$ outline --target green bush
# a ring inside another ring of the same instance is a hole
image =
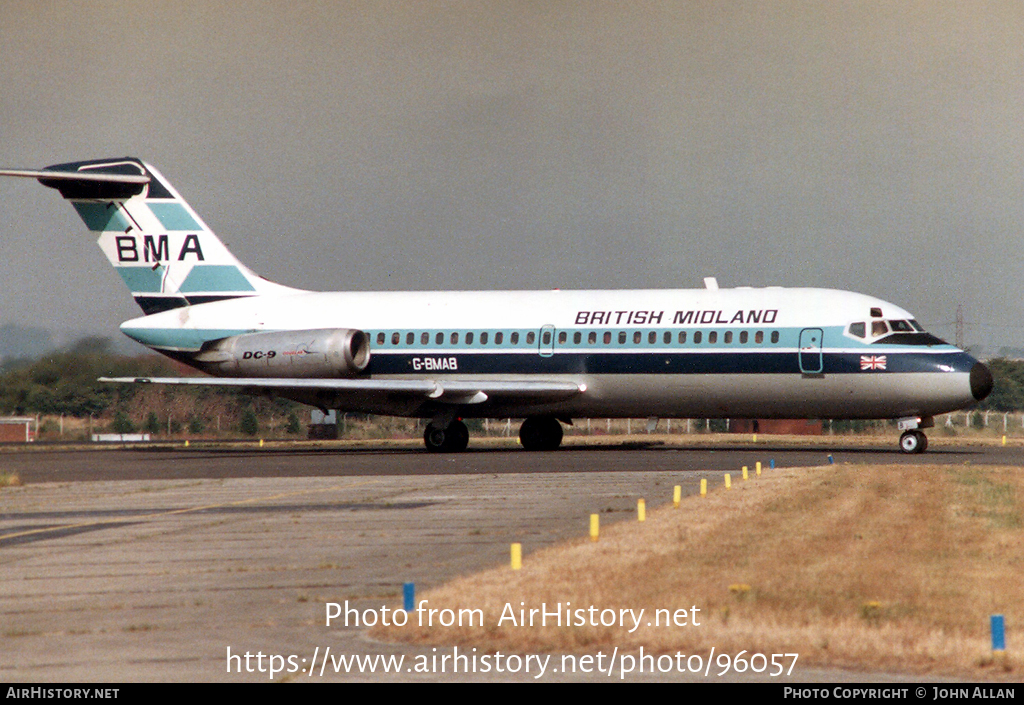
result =
[[[257,417],[254,411],[250,408],[245,410],[241,416],[240,427],[240,431],[247,436],[256,436],[259,432],[259,426]]]

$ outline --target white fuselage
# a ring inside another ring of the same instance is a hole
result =
[[[370,360],[361,376],[372,379],[491,380],[565,380],[584,385],[586,392],[565,400],[534,402],[496,398],[459,409],[463,416],[522,416],[545,414],[568,417],[892,418],[935,415],[975,402],[970,375],[976,361],[967,354],[924,333],[907,311],[881,300],[855,293],[820,289],[740,289],[658,290],[295,293],[238,298],[176,309],[125,322],[121,330],[141,343],[188,361],[209,341],[248,333],[321,329],[356,329],[369,336]],[[394,415],[429,416],[437,411],[430,405],[384,394],[323,396],[296,391],[282,395],[323,406]]]

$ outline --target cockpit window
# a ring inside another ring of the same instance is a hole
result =
[[[926,332],[920,324],[914,319],[905,320],[871,321],[871,343],[878,345],[903,345],[924,346],[947,345],[947,343],[933,335]],[[853,335],[855,324],[851,324],[850,331]]]
[[[866,326],[865,322],[854,322],[849,327],[849,334],[859,338],[866,338]]]

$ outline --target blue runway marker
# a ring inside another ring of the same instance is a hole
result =
[[[1000,652],[1005,650],[1005,630],[1004,615],[991,615],[990,619],[992,639],[992,650]]]
[[[411,612],[414,610],[415,602],[415,586],[413,582],[408,582],[403,585],[404,606],[403,607],[406,612]]]

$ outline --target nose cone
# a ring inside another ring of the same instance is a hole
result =
[[[971,370],[969,380],[973,397],[978,401],[982,400],[990,394],[993,388],[993,378],[989,369],[983,364],[979,362],[974,364]]]

